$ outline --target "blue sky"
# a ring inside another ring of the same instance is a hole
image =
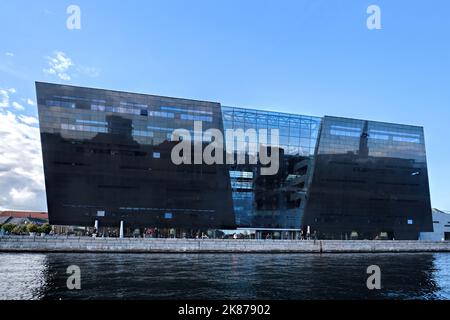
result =
[[[0,146],[0,208],[27,209],[46,209],[42,178],[32,175],[41,175],[39,167],[37,125],[32,117],[36,117],[34,84],[35,80],[216,101],[229,105],[321,116],[330,115],[421,125],[425,127],[432,202],[434,207],[450,211],[449,170],[450,149],[448,125],[450,118],[450,2],[444,0],[424,1],[337,0],[281,1],[131,1],[56,1],[0,0],[0,91],[1,117],[0,140],[8,137],[17,144],[30,146],[28,151],[11,144]],[[381,8],[382,30],[367,30],[367,6],[375,4]],[[81,8],[81,30],[68,30],[66,8],[73,3]],[[21,136],[11,131],[20,126]]]

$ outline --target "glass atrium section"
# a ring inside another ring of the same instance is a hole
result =
[[[261,175],[258,165],[230,165],[230,174],[233,200],[236,218],[236,223],[239,227],[293,229],[300,229],[302,217],[306,200],[305,196],[308,186],[314,152],[321,123],[321,118],[306,116],[222,106],[222,111],[225,130],[256,130],[265,129],[269,134],[267,141],[271,141],[270,130],[275,129],[279,131],[280,165],[278,173],[273,176]],[[247,138],[244,143],[249,143]]]

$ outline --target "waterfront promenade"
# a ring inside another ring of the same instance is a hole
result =
[[[368,240],[362,241],[312,240],[308,241],[294,240],[255,240],[213,239],[177,239],[109,238],[100,238],[65,236],[0,236],[0,252],[91,252],[144,253],[160,253],[164,252],[171,253],[332,253],[407,252],[450,252],[450,242],[418,241],[372,241]]]

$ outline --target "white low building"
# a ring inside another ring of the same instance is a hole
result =
[[[433,219],[433,226],[434,232],[424,232],[420,233],[420,240],[443,241],[450,241],[450,212],[445,212],[437,209],[433,209],[432,215]]]

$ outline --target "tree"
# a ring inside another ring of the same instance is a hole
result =
[[[30,233],[34,233],[39,232],[39,227],[35,224],[31,223],[26,226],[26,230]]]
[[[12,233],[16,234],[17,235],[23,234],[23,233],[27,232],[27,227],[24,225],[15,225],[12,231]]]
[[[16,225],[7,223],[3,225],[2,228],[4,231],[10,233],[15,229]]]
[[[39,227],[39,232],[42,233],[49,234],[52,229],[52,227],[47,223],[43,224],[43,225]]]

